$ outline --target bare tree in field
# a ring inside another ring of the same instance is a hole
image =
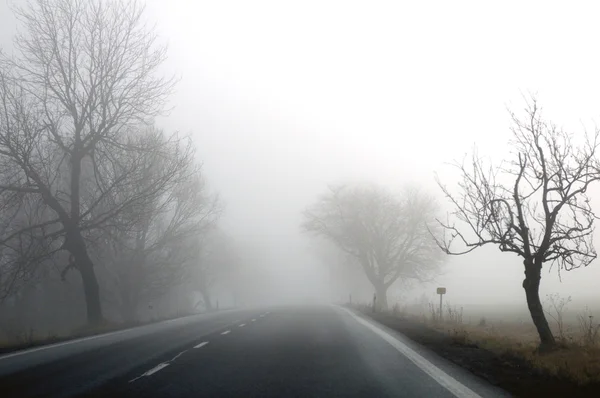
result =
[[[591,208],[586,192],[592,183],[600,180],[600,164],[597,159],[598,131],[591,137],[584,135],[576,137],[543,120],[534,98],[522,119],[512,114],[513,124],[512,159],[494,168],[474,154],[471,161],[456,165],[462,177],[459,185],[460,191],[456,196],[445,186],[439,185],[454,207],[451,220],[441,223],[447,233],[444,240],[439,241],[440,246],[449,254],[463,254],[488,244],[497,245],[501,251],[515,253],[523,259],[525,275],[523,282],[528,308],[541,340],[541,348],[547,348],[556,344],[543,311],[539,295],[542,268],[545,263],[555,264],[558,270],[568,270],[589,265],[597,256],[592,244],[593,223],[596,217]]]
[[[143,22],[143,9],[137,1],[63,0],[37,0],[16,11],[24,31],[15,40],[17,56],[0,58],[0,179],[5,200],[12,193],[33,197],[53,211],[47,220],[25,228],[19,233],[52,238],[62,236],[61,249],[68,251],[73,259],[69,266],[81,274],[86,300],[88,322],[95,323],[102,319],[99,287],[85,237],[86,231],[106,225],[121,211],[156,194],[156,186],[137,192],[131,197],[111,193],[133,192],[127,187],[146,174],[142,149],[132,137],[161,112],[175,81],[160,76],[157,71],[167,55],[165,48],[156,45],[156,36]],[[164,173],[156,179],[156,184],[164,184],[177,176],[184,154],[165,163]],[[121,155],[124,151],[129,155],[123,163]],[[107,206],[107,198],[115,202]]]
[[[313,205],[304,212],[304,230],[326,238],[332,242],[340,249],[349,254],[359,262],[376,292],[378,307],[387,308],[387,291],[391,285],[399,279],[413,279],[422,281],[430,279],[438,269],[443,255],[428,231],[428,223],[434,221],[435,207],[433,199],[415,190],[405,190],[402,196],[397,197],[384,189],[375,186],[361,187],[333,186]]]

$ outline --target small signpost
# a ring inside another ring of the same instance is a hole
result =
[[[439,315],[439,319],[441,322],[443,313],[442,310],[442,300],[443,296],[446,292],[446,288],[444,287],[438,287],[437,290],[437,294],[441,295],[440,296],[440,300]]]

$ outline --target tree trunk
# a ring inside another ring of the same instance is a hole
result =
[[[376,287],[375,285],[376,295],[376,309],[379,311],[383,311],[387,310],[388,306],[387,297],[387,287],[386,287],[382,285],[377,285]]]
[[[203,299],[205,309],[207,312],[211,312],[213,309],[211,301],[210,296],[207,290],[202,290],[201,292]]]
[[[89,324],[99,324],[103,319],[100,301],[99,287],[93,266],[93,264],[86,251],[85,256],[80,260],[76,259],[81,275],[84,289],[87,312],[87,320]]]
[[[525,262],[525,278],[523,282],[523,287],[525,291],[529,311],[540,338],[540,349],[542,350],[551,348],[555,346],[556,342],[545,316],[539,296],[539,289],[541,278],[541,266],[532,262],[529,263]]]
[[[67,235],[67,248],[74,257],[76,266],[80,273],[83,285],[87,312],[87,320],[88,324],[93,325],[101,323],[103,319],[100,300],[99,285],[95,274],[93,262],[89,256],[84,240],[79,231],[74,231]]]

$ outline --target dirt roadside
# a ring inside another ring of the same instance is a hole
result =
[[[518,397],[567,397],[571,398],[588,397],[600,397],[600,383],[594,383],[583,385],[579,385],[573,381],[555,376],[537,369],[524,359],[508,354],[500,355],[480,347],[476,344],[463,341],[445,333],[433,329],[422,323],[388,314],[375,313],[366,310],[363,314],[388,327],[401,333],[412,340],[426,347],[437,354],[480,377]]]
[[[83,325],[67,335],[55,336],[44,338],[33,339],[29,341],[25,341],[6,344],[0,344],[0,356],[13,353],[19,351],[55,344],[108,333],[116,332],[163,322],[203,314],[201,313],[188,313],[178,315],[154,319],[146,321],[124,322],[113,322],[106,320],[99,325],[91,326],[87,325]]]

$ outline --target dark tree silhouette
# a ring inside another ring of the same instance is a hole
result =
[[[586,192],[590,185],[600,179],[600,165],[596,157],[599,134],[598,130],[590,138],[587,134],[576,137],[542,119],[536,100],[532,99],[526,108],[525,117],[521,118],[511,113],[513,123],[512,158],[495,168],[474,153],[471,161],[455,164],[461,175],[459,194],[453,194],[448,187],[438,183],[454,209],[447,221],[440,222],[446,233],[443,239],[437,242],[447,254],[464,254],[487,244],[497,245],[501,251],[515,253],[523,259],[525,275],[523,282],[528,308],[540,338],[542,349],[554,347],[555,341],[544,313],[539,295],[542,268],[545,263],[555,264],[559,272],[589,265],[597,256],[592,244],[593,223],[596,217],[590,205]]]

